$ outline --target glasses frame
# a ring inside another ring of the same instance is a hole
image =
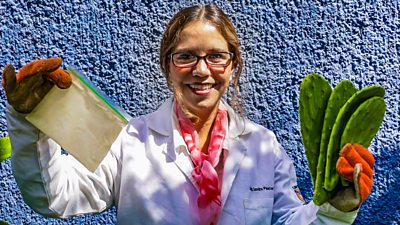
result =
[[[184,52],[175,52],[177,53],[173,53],[169,54],[169,57],[175,67],[180,68],[191,68],[197,66],[197,65],[201,59],[204,59],[204,61],[209,68],[211,67],[215,68],[216,67],[226,67],[231,64],[232,60],[234,56],[234,53],[230,52],[217,52],[209,54],[203,55],[205,56],[200,56],[193,54],[191,54],[197,58],[196,63],[195,63],[192,65],[183,65],[185,66],[180,65],[176,65],[175,61],[173,60],[173,56],[177,54],[181,54]],[[214,54],[218,54],[216,53],[228,53],[230,57],[226,64],[212,64],[212,63],[207,61],[207,57]]]

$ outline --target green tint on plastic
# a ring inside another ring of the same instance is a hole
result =
[[[130,116],[127,114],[108,97],[99,89],[94,85],[93,86],[92,82],[82,75],[81,74],[78,70],[72,67],[68,67],[67,69],[71,72],[71,74],[78,78],[81,82],[91,90],[113,110],[120,118],[126,122],[130,121]]]

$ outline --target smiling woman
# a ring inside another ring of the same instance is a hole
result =
[[[168,78],[176,96],[178,103],[182,107],[198,117],[197,123],[200,128],[203,124],[207,124],[211,125],[215,117],[216,109],[219,101],[229,84],[233,71],[233,66],[230,59],[224,61],[224,65],[210,65],[206,60],[200,59],[191,67],[178,67],[174,65],[174,57],[169,64],[169,74]],[[220,52],[229,52],[228,45],[224,38],[216,28],[216,27],[202,20],[187,24],[181,33],[180,40],[177,45],[171,50],[175,53],[195,54],[201,56],[208,54],[216,54]]]
[[[221,73],[223,68],[224,72],[228,65],[236,72],[230,74],[230,79],[233,79],[232,90],[230,94],[231,104],[238,113],[243,113],[243,109],[241,105],[241,101],[238,96],[238,85],[243,66],[243,62],[239,48],[240,44],[235,28],[228,16],[216,5],[205,5],[200,7],[191,7],[185,8],[178,12],[170,21],[165,31],[161,42],[160,53],[160,63],[161,69],[167,79],[169,87],[173,88],[169,79],[171,66],[171,54],[179,52],[191,53],[193,55],[200,54],[197,52],[206,50],[198,47],[192,47],[192,49],[185,49],[186,45],[197,43],[208,44],[203,41],[210,41],[207,51],[214,53],[221,52],[228,52],[231,56],[224,67],[209,67],[215,71]],[[186,40],[186,43],[181,42],[182,37],[188,39],[191,37],[186,35],[191,35],[192,40]],[[218,39],[207,38],[207,34],[213,34]],[[189,26],[197,26],[197,30],[189,31]],[[201,29],[205,30],[200,30],[199,23],[204,23]],[[199,63],[199,56],[203,55],[197,55],[197,63]],[[181,34],[185,29],[187,34]],[[178,51],[177,46],[180,41],[179,51]],[[214,44],[215,49],[211,48]],[[199,38],[203,40],[194,40]]]
[[[16,75],[12,66],[8,66],[3,78],[3,85],[10,104],[7,109],[7,120],[13,147],[13,172],[25,201],[36,211],[46,216],[65,218],[76,215],[101,212],[116,205],[118,224],[172,224],[176,225],[199,224],[203,225],[260,224],[349,224],[354,221],[360,202],[356,195],[351,195],[354,211],[344,212],[328,202],[320,207],[311,202],[306,205],[298,188],[293,164],[271,131],[246,119],[221,98],[232,81],[232,104],[236,106],[238,81],[242,70],[242,62],[237,35],[232,23],[225,13],[215,5],[197,5],[183,9],[172,18],[166,29],[161,42],[160,57],[161,68],[172,91],[173,95],[155,112],[132,119],[122,130],[95,172],[91,172],[70,155],[61,154],[60,146],[26,120],[23,113],[31,111],[52,86],[61,78],[69,78],[60,67],[61,60],[47,59],[33,62],[27,65]],[[17,109],[26,102],[31,103],[22,112]],[[339,194],[332,197],[337,200],[343,197]],[[357,191],[358,180],[353,184]],[[58,71],[58,76],[54,76],[53,70]],[[349,170],[355,169],[349,165]],[[348,188],[353,190],[353,185]]]

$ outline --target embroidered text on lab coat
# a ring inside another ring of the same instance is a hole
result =
[[[260,187],[250,187],[250,191],[256,192],[254,191],[264,191],[273,190],[273,187],[269,186],[264,186]]]

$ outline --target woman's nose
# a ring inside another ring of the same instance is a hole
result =
[[[210,76],[211,74],[211,72],[204,58],[199,60],[193,71],[193,75],[196,76]]]

